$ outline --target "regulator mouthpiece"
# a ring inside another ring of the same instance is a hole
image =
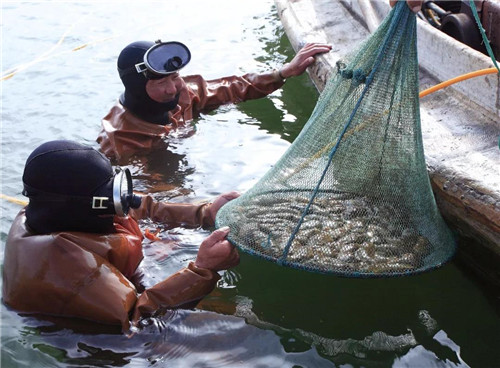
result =
[[[113,198],[114,210],[117,215],[122,216],[126,216],[131,208],[138,208],[141,204],[141,197],[134,194],[133,193],[132,177],[129,169],[117,169],[113,182]],[[107,201],[109,199],[106,197]]]

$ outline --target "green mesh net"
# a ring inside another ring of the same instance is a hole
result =
[[[418,88],[418,66],[416,46],[416,17],[401,0],[392,10],[377,30],[353,54],[338,62],[310,118],[297,138],[276,164],[246,193],[222,207],[216,218],[216,227],[229,226],[231,230],[228,239],[241,250],[287,266],[318,272],[353,277],[395,276],[416,273],[438,267],[455,253],[455,241],[437,209],[426,169],[420,123]]]

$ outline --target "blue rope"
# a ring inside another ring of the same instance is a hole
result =
[[[303,212],[283,251],[282,255],[277,261],[278,265],[283,265],[286,261],[287,256],[292,243],[302,224],[319,190],[319,188],[324,178],[343,137],[357,112],[366,93],[373,80],[374,76],[378,69],[385,55],[385,51],[389,42],[393,42],[395,33],[397,32],[399,26],[399,38],[402,38],[402,31],[406,26],[409,17],[410,11],[405,1],[398,1],[393,10],[394,12],[393,19],[383,43],[376,58],[376,61],[369,75],[366,79],[366,84],[341,133],[340,136],[335,145],[330,152],[328,161],[306,207]],[[362,75],[357,71],[359,76],[358,79]],[[398,24],[403,20],[402,24]]]
[[[477,9],[473,0],[469,0],[470,6],[476,22],[478,26],[480,32],[484,43],[488,53],[499,73],[500,75],[500,69],[498,65],[492,50],[491,47],[490,43],[486,35],[478,14]]]

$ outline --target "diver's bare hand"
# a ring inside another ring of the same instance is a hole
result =
[[[216,272],[233,267],[239,264],[239,255],[236,249],[226,238],[230,230],[229,227],[223,227],[216,230],[205,239],[201,244],[195,262],[195,266],[201,268],[209,269]]]
[[[331,51],[332,46],[328,44],[316,43],[308,43],[300,49],[292,60],[288,63],[282,66],[280,73],[283,78],[287,78],[300,75],[304,73],[308,66],[309,66],[315,61],[314,56]]]

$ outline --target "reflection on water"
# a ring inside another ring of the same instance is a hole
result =
[[[360,365],[368,366],[372,364],[376,366],[385,360],[388,366],[393,360],[396,353],[399,357],[394,360],[394,367],[408,367],[419,366],[426,367],[434,366],[436,362],[442,362],[443,366],[469,367],[460,357],[460,347],[447,337],[445,331],[426,328],[426,336],[419,336],[418,342],[414,333],[410,330],[402,335],[392,336],[381,331],[377,331],[361,340],[351,339],[337,340],[324,337],[311,332],[299,329],[289,330],[259,320],[257,316],[251,311],[251,300],[245,300],[240,303],[235,314],[241,316],[253,325],[265,329],[275,330],[281,337],[283,344],[288,351],[294,351],[307,346],[313,346],[323,355],[334,358],[334,361],[339,361],[338,357],[346,356],[351,357],[341,361],[351,361],[355,366]],[[429,323],[435,326],[435,322],[426,311],[419,312],[421,327],[428,327]]]
[[[173,367],[260,367],[322,367],[391,366],[392,361],[394,367],[470,367],[461,358],[459,346],[442,330],[433,329],[425,331],[425,336],[418,336],[411,329],[399,335],[391,335],[379,330],[362,338],[331,339],[302,329],[288,329],[259,319],[252,310],[252,300],[244,298],[236,298],[237,304],[234,316],[200,310],[177,310],[160,317],[144,320],[139,331],[126,336],[110,328],[67,319],[20,317],[19,340],[3,338],[2,366],[24,366],[37,361],[37,367],[65,366],[134,366],[155,365]],[[425,322],[421,316],[418,328],[424,330],[430,316],[424,311],[420,311],[427,316]]]
[[[79,326],[74,325],[66,326],[62,320],[58,322],[60,327],[56,329],[52,324],[42,325],[39,319],[27,318],[22,319],[21,341],[3,339],[2,367],[17,366],[27,366],[36,361],[36,367],[69,366],[145,366],[149,365],[175,367],[276,367],[310,366],[317,367],[334,367],[332,363],[322,357],[313,349],[295,353],[287,353],[281,345],[279,337],[272,331],[258,328],[248,324],[241,318],[202,311],[178,310],[163,317],[144,321],[144,325],[140,332],[127,336],[105,330],[89,329],[85,325]]]
[[[409,367],[446,366],[469,366],[471,359],[482,363],[477,366],[482,366],[498,354],[487,348],[489,338],[497,334],[483,318],[498,326],[497,316],[481,316],[477,309],[480,296],[468,289],[466,281],[462,279],[455,266],[451,264],[435,271],[413,277],[392,279],[345,279],[314,274],[292,269],[284,269],[274,264],[242,254],[242,262],[232,273],[229,281],[235,279],[237,305],[234,314],[245,318],[250,324],[266,329],[271,329],[280,335],[283,345],[287,351],[297,351],[313,346],[323,356],[340,365],[348,363],[354,366],[388,366],[410,362]],[[477,331],[479,335],[477,342],[469,340],[467,331]],[[475,356],[476,349],[489,351],[489,358]]]
[[[118,329],[85,321],[21,315],[1,305],[1,367],[131,366],[206,367],[420,367],[490,367],[500,360],[497,350],[500,327],[499,317],[479,288],[452,263],[434,272],[407,278],[370,280],[344,279],[284,268],[242,253],[240,266],[224,274],[216,289],[193,310],[179,310],[146,320],[142,329],[129,336],[122,335]],[[48,139],[72,139],[95,146],[100,122],[122,90],[115,68],[116,57],[123,46],[138,39],[177,39],[189,45],[194,55],[184,74],[199,73],[209,78],[272,69],[291,57],[292,51],[283,33],[272,0],[259,0],[248,2],[186,0],[182,2],[64,2],[2,3],[2,62],[5,69],[21,65],[16,75],[2,83],[2,193],[21,199],[21,176],[25,160],[34,148]],[[261,100],[223,107],[196,120],[196,133],[180,132],[171,138],[163,151],[133,158],[126,164],[134,174],[134,184],[139,191],[152,192],[157,199],[192,202],[210,199],[224,192],[248,190],[284,153],[307,120],[318,96],[306,76],[288,80],[284,88]],[[145,221],[141,223],[142,230],[159,231],[160,241],[144,241],[145,258],[134,281],[148,287],[160,281],[195,258],[199,244],[208,234],[209,230],[170,228]],[[1,201],[1,260],[8,229],[20,207],[14,203]],[[174,14],[166,25],[165,14]]]

